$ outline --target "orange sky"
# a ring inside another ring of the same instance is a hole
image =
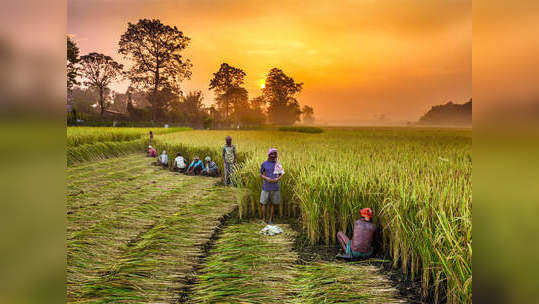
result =
[[[451,100],[461,103],[470,99],[472,90],[471,67],[472,24],[471,1],[449,0],[353,0],[321,1],[163,0],[68,0],[68,17],[67,32],[74,36],[83,54],[93,51],[102,52],[122,61],[117,51],[117,43],[128,22],[136,22],[141,18],[157,18],[166,24],[178,26],[192,41],[185,54],[194,64],[192,78],[182,84],[185,90],[202,89],[208,103],[213,102],[213,94],[207,90],[211,75],[223,61],[241,68],[247,73],[246,86],[252,98],[260,94],[260,84],[271,67],[279,67],[296,80],[304,83],[304,89],[299,96],[300,103],[313,106],[318,122],[353,124],[372,120],[381,113],[392,121],[415,121],[431,106]],[[126,88],[127,82],[116,86],[121,92]]]

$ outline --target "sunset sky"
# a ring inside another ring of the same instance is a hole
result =
[[[207,104],[212,103],[214,96],[208,89],[209,79],[223,61],[241,68],[247,73],[246,86],[251,98],[260,94],[260,88],[266,73],[273,67],[281,68],[297,81],[304,83],[304,89],[299,96],[300,104],[313,106],[318,123],[352,124],[372,121],[382,113],[391,121],[416,121],[430,106],[450,101],[461,103],[472,97],[472,19],[471,0],[336,0],[289,1],[199,0],[68,0],[67,32],[78,43],[82,54],[94,51],[101,52],[127,64],[117,52],[118,42],[129,21],[135,23],[141,18],[157,18],[167,25],[175,25],[192,40],[184,55],[193,62],[193,77],[182,84],[184,91],[200,89],[204,92]],[[127,86],[126,82],[113,86],[122,93]]]

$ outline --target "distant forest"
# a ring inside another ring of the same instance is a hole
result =
[[[142,19],[135,23],[128,23],[126,30],[121,36],[118,42],[118,53],[131,64],[127,68],[106,54],[94,52],[79,56],[80,51],[75,41],[67,36],[67,116],[68,124],[76,124],[81,121],[109,121],[160,122],[208,128],[240,128],[257,126],[266,124],[291,125],[300,121],[307,124],[314,123],[314,111],[312,107],[305,105],[301,107],[297,98],[303,87],[303,83],[297,82],[278,67],[271,68],[268,72],[260,95],[250,98],[244,82],[246,74],[241,68],[232,66],[224,62],[219,66],[208,84],[208,89],[215,94],[215,103],[208,106],[204,103],[204,97],[201,90],[186,92],[182,90],[181,82],[191,78],[193,64],[189,59],[184,57],[184,51],[189,45],[191,39],[175,26],[166,25],[157,19]],[[110,88],[112,84],[128,80],[129,86],[125,92],[115,92]]]
[[[424,115],[419,119],[419,124],[430,125],[472,125],[472,98],[469,101],[463,104],[456,104],[451,101],[443,105],[434,106]]]

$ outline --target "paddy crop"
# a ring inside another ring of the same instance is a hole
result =
[[[279,159],[287,172],[281,180],[283,200],[279,213],[299,218],[304,231],[313,244],[333,244],[339,229],[351,233],[352,224],[362,207],[372,207],[375,212],[375,220],[381,231],[380,235],[385,250],[391,254],[395,267],[399,267],[406,276],[421,280],[424,294],[431,293],[439,300],[445,300],[449,303],[472,303],[472,241],[471,130],[393,128],[363,128],[346,130],[330,129],[321,134],[301,134],[293,132],[265,131],[199,131],[183,132],[161,136],[156,142],[159,149],[165,149],[170,153],[180,152],[186,157],[209,155],[222,164],[221,148],[226,135],[231,135],[241,156],[234,180],[238,185],[251,191],[240,207],[242,216],[259,215],[258,198],[262,183],[259,174],[260,163],[266,159],[266,152],[271,146],[279,149]]]
[[[128,154],[145,150],[149,142],[149,131],[152,131],[156,139],[163,134],[168,134],[176,132],[191,130],[190,128],[125,128],[103,127],[67,127],[67,134],[66,163],[69,166],[87,161],[92,161],[121,156]]]
[[[222,217],[237,207],[236,191],[230,188],[214,187],[216,179],[181,175],[150,165],[150,160],[139,154],[71,167],[67,171],[68,180],[66,202],[67,216],[66,258],[67,303],[176,303],[194,267],[203,254],[203,246],[208,243]]]
[[[300,304],[343,303],[406,303],[398,295],[396,289],[392,288],[390,282],[378,273],[378,269],[372,266],[341,262],[318,261],[304,264],[296,264],[299,258],[292,248],[295,232],[286,224],[279,224],[285,233],[274,236],[266,236],[258,233],[265,225],[254,220],[230,223],[223,231],[220,237],[204,262],[196,281],[189,303],[277,303]]]
[[[372,207],[375,212],[375,222],[379,227],[379,238],[385,251],[391,255],[394,265],[410,278],[421,280],[423,293],[435,295],[436,299],[450,303],[472,303],[472,236],[471,131],[450,129],[374,128],[325,129],[323,133],[313,134],[273,130],[257,131],[189,131],[156,136],[155,145],[159,151],[166,149],[169,155],[180,153],[189,158],[211,156],[222,167],[222,148],[225,136],[231,135],[238,151],[238,165],[234,179],[239,186],[249,191],[240,205],[241,217],[259,216],[259,192],[262,184],[259,174],[260,163],[265,160],[268,147],[279,148],[279,159],[287,172],[281,180],[283,203],[279,210],[280,214],[298,218],[302,228],[312,244],[325,245],[335,244],[336,231],[342,230],[351,235],[352,224],[362,207]],[[132,141],[83,145],[72,148],[89,150],[90,145],[99,159],[145,149],[145,138]],[[76,154],[68,147],[68,161]],[[81,150],[81,161],[89,154]],[[93,186],[100,187],[102,182],[97,182]],[[109,145],[102,149],[96,145]],[[119,148],[114,145],[126,145]]]
[[[107,127],[67,127],[67,147],[74,147],[86,144],[92,144],[98,142],[111,142],[130,141],[144,137],[149,139],[149,132],[152,131],[154,135],[171,133],[181,131],[190,130],[190,128],[129,128]]]

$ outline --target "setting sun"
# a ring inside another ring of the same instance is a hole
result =
[[[265,87],[265,80],[263,79],[259,81],[260,87],[260,89],[264,89]]]

